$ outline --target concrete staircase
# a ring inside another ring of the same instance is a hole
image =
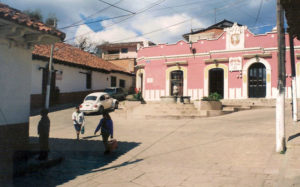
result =
[[[230,100],[230,99],[220,101],[222,102],[223,110],[224,113],[241,111],[243,110],[247,110],[261,108],[271,108],[275,107],[276,101],[275,99],[254,98],[253,98],[248,98],[250,99],[234,99]]]
[[[247,107],[251,107],[251,109],[258,108],[270,108],[275,107],[276,101],[275,99],[271,99],[257,98],[250,98],[246,99],[231,99],[221,100],[223,107],[235,107],[240,108]]]
[[[149,103],[145,104],[142,104],[138,106],[135,107],[127,112],[127,116],[128,115],[132,118],[155,119],[159,118],[168,119],[180,119],[184,118],[189,119],[206,117],[222,115],[223,113],[222,111],[212,110],[204,111],[199,111],[195,108],[193,104],[171,103]]]

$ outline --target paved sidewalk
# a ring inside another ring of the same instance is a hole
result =
[[[289,113],[287,111],[287,137],[295,137],[288,142],[288,149],[286,154],[279,154],[275,152],[275,109],[259,109],[239,112],[223,116],[197,119],[163,120],[164,119],[148,120],[129,119],[123,116],[121,110],[111,114],[115,124],[115,137],[120,141],[119,148],[115,153],[107,157],[103,155],[103,146],[100,137],[93,137],[93,132],[100,118],[98,115],[87,116],[86,133],[79,142],[75,140],[75,134],[71,120],[72,109],[69,109],[50,113],[51,125],[51,149],[65,156],[65,161],[59,166],[23,177],[17,178],[14,186],[106,186],[110,187],[119,186],[173,186],[270,186],[300,186],[300,160],[297,155],[300,151],[300,136],[291,136],[300,133],[299,123],[295,124],[291,121]],[[30,135],[36,135],[36,127],[39,117],[34,115],[31,119]],[[37,141],[33,137],[31,141]]]

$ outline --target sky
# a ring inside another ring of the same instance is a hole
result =
[[[45,18],[52,14],[56,15],[58,19],[58,29],[66,33],[66,37],[65,42],[75,44],[85,39],[90,43],[94,45],[98,45],[105,42],[122,42],[148,40],[157,43],[174,43],[183,39],[182,35],[189,32],[193,29],[205,28],[225,19],[245,25],[255,34],[262,34],[266,32],[270,32],[276,25],[276,0],[0,0],[3,3],[22,11],[39,9]]]

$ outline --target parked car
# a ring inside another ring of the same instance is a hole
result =
[[[80,106],[80,111],[84,112],[85,113],[93,113],[98,112],[101,114],[102,114],[104,110],[111,109],[117,109],[118,107],[119,102],[115,99],[111,98],[109,94],[104,92],[95,92],[97,93],[92,93],[86,96],[83,102]]]
[[[127,96],[127,92],[125,92],[125,90],[121,88],[117,87],[111,87],[107,88],[103,91],[105,92],[109,94],[109,95],[115,99],[120,100],[125,100],[126,96]]]

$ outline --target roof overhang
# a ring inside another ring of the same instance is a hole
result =
[[[299,0],[281,0],[281,3],[285,11],[285,13],[287,21],[288,27],[289,25],[288,31],[292,36],[298,38],[296,39],[300,40],[300,2]]]
[[[8,40],[11,41],[21,44],[31,45],[32,46],[38,44],[50,44],[58,42],[62,41],[60,37],[49,34],[35,30],[32,29],[24,26],[23,25],[19,25],[13,22],[8,21],[0,18],[0,37]]]

